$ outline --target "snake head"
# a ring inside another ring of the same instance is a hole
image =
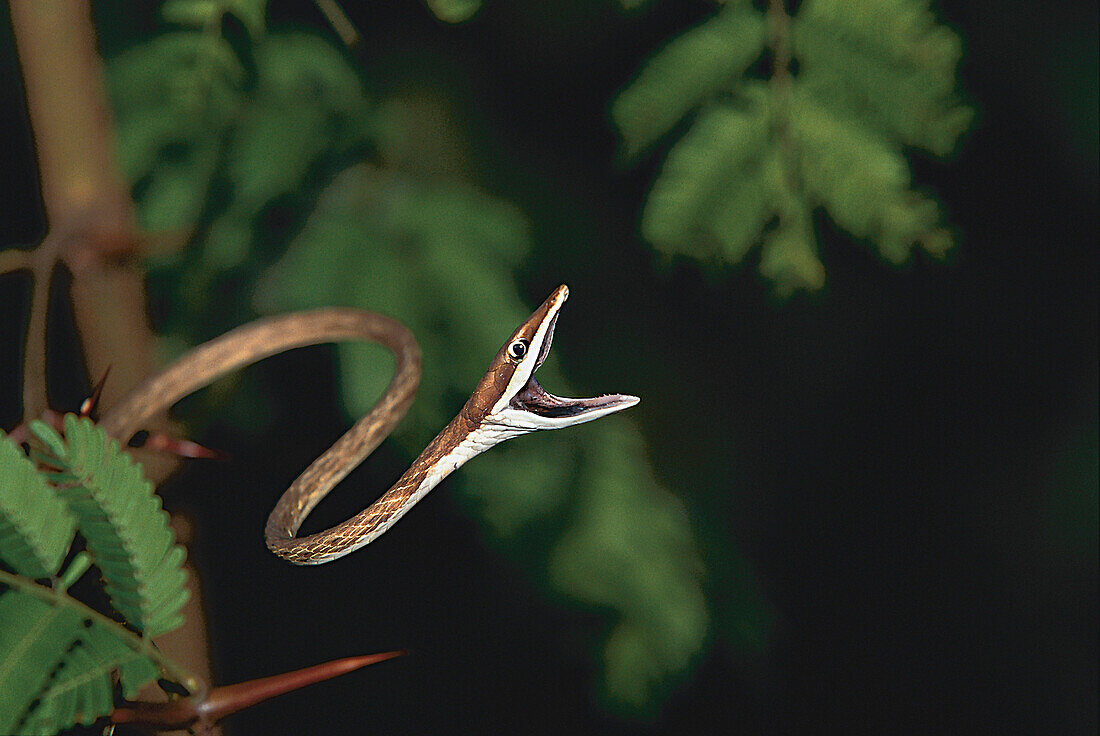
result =
[[[569,293],[567,286],[561,284],[513,334],[497,353],[466,407],[469,418],[474,423],[497,429],[501,439],[538,430],[563,428],[590,421],[634,405],[640,401],[636,396],[611,394],[590,398],[567,398],[554,395],[544,390],[534,377],[534,373],[544,362],[549,352],[559,312]]]

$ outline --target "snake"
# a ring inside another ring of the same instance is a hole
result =
[[[285,490],[268,517],[264,533],[267,548],[280,557],[298,566],[328,563],[356,551],[381,536],[446,477],[479,454],[508,439],[533,432],[575,426],[636,405],[639,397],[611,393],[591,398],[564,398],[543,390],[534,375],[549,353],[559,312],[570,291],[561,284],[513,333],[499,350],[463,407],[421,452],[394,485],[358,514],[324,531],[300,537],[296,534],[311,511],[331,490],[376,449],[408,411],[421,380],[421,354],[413,334],[397,320],[375,312],[345,307],[331,307],[259,318],[198,346],[146,379],[101,417],[100,426],[120,443],[127,443],[149,420],[188,395],[228,373],[283,351],[322,343],[361,340],[376,342],[391,351],[395,358],[394,376],[379,400],[326,451],[316,458]]]

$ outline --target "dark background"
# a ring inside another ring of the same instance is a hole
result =
[[[638,409],[655,465],[703,528],[713,515],[730,528],[776,618],[766,652],[749,657],[718,642],[653,722],[608,716],[595,705],[589,649],[600,632],[595,613],[557,606],[516,566],[490,551],[445,487],[364,554],[317,569],[294,569],[268,555],[261,528],[278,491],[345,427],[334,395],[301,394],[295,377],[332,368],[330,351],[313,349],[273,358],[253,371],[259,384],[278,397],[276,431],[257,443],[216,424],[197,440],[233,452],[231,465],[195,464],[164,488],[167,506],[190,512],[197,530],[191,554],[203,572],[218,679],[228,683],[350,654],[407,646],[412,655],[268,704],[231,720],[235,733],[659,733],[848,731],[887,733],[1093,733],[1097,725],[1097,351],[1096,347],[1097,63],[1096,5],[940,1],[936,8],[967,42],[960,82],[980,114],[958,155],[949,163],[914,157],[915,180],[940,196],[960,242],[946,266],[921,259],[895,270],[821,221],[821,249],[829,280],[823,293],[778,304],[750,266],[709,277],[690,264],[659,265],[635,233],[638,213],[656,163],[618,167],[606,105],[648,52],[711,7],[664,3],[632,16],[578,2],[557,7],[491,0],[472,24],[444,27],[415,2],[348,5],[364,35],[363,64],[394,64],[448,88],[486,139],[486,181],[531,216],[540,248],[522,278],[532,304],[561,281],[575,292],[556,344],[583,380],[644,396]],[[7,18],[1,22],[2,245],[33,242],[42,230],[31,146]],[[0,280],[0,423],[7,430],[19,420],[19,348],[30,290],[18,276]],[[54,311],[53,405],[75,407],[86,390],[63,299]],[[387,447],[350,481],[383,488],[402,470],[407,458]],[[322,24],[308,3],[273,2],[272,20]],[[334,498],[306,526],[316,528],[358,509],[356,499]],[[630,358],[586,360],[611,350]]]

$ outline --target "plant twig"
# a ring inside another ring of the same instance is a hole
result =
[[[30,251],[15,249],[0,251],[0,275],[21,270],[27,270],[32,268],[32,260]]]
[[[360,35],[342,8],[336,0],[315,0],[315,4],[325,16],[329,23],[347,48],[352,48],[360,39]]]

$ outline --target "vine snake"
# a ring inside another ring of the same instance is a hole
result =
[[[384,345],[396,355],[395,375],[379,401],[289,486],[270,514],[265,529],[266,545],[278,556],[299,565],[322,564],[347,555],[382,535],[443,479],[473,457],[507,439],[535,431],[562,428],[590,421],[636,404],[639,398],[616,393],[592,398],[562,398],[544,391],[533,376],[549,352],[559,311],[568,295],[568,288],[562,284],[517,329],[498,352],[462,409],[436,436],[390,489],[357,515],[325,531],[299,538],[294,535],[313,508],[387,437],[409,408],[419,383],[421,355],[413,335],[398,321],[373,312],[347,308],[329,308],[258,319],[199,346],[139,385],[101,418],[100,427],[124,444],[152,417],[228,372],[289,349],[327,342],[364,339]]]

